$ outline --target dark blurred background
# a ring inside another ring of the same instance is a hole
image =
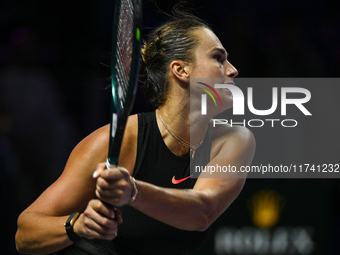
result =
[[[16,254],[14,240],[17,216],[42,193],[61,173],[68,156],[74,146],[84,137],[109,121],[109,93],[105,91],[109,76],[111,27],[114,0],[66,0],[53,1],[31,0],[1,0],[0,5],[0,169],[1,211],[0,244],[1,254]],[[240,77],[338,77],[340,70],[340,2],[336,0],[311,1],[303,0],[261,0],[255,1],[197,0],[193,2],[198,16],[208,21],[230,54],[229,61],[238,69]],[[340,254],[339,183],[338,179],[249,179],[240,196],[214,225],[210,239],[198,254]],[[144,27],[156,27],[167,17],[156,10],[169,12],[176,1],[156,1],[159,8],[151,1],[144,1]],[[133,111],[135,113],[152,109],[145,100],[140,88]],[[321,91],[323,98],[335,97],[326,89]],[[334,141],[338,144],[340,135],[334,132]],[[265,157],[259,151],[256,156]]]

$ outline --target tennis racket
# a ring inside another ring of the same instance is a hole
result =
[[[118,166],[119,155],[126,123],[134,102],[138,81],[140,55],[142,16],[142,4],[141,0],[115,0],[115,9],[113,25],[112,42],[111,77],[112,98],[111,99],[111,120],[109,146],[108,157],[106,163],[107,168]]]
[[[111,70],[112,95],[111,102],[111,122],[108,157],[106,164],[107,168],[118,166],[119,155],[122,141],[127,120],[134,102],[137,87],[139,70],[141,29],[142,21],[142,6],[141,0],[115,0],[115,8],[113,26]],[[90,240],[83,237],[72,245],[65,248],[61,254],[78,254],[79,248],[91,254],[115,254],[113,245],[110,241],[102,240]],[[113,206],[106,204],[112,208]]]

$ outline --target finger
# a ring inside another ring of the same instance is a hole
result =
[[[115,209],[115,218],[118,224],[119,224],[123,223],[122,214],[122,213],[119,209]]]
[[[120,206],[122,205],[121,202],[121,196],[117,195],[116,196],[112,196],[112,194],[108,195],[103,195],[96,190],[95,193],[98,198],[103,201],[109,204],[116,206]]]
[[[128,181],[124,178],[117,179],[113,180],[109,179],[105,179],[101,177],[100,176],[97,180],[97,182],[96,189],[100,189],[99,188],[104,191],[107,190],[111,192],[117,189],[125,189],[129,187],[130,187],[129,181]]]
[[[85,225],[88,230],[91,231],[95,232],[101,235],[111,235],[116,232],[118,231],[118,223],[116,222],[110,226],[107,225],[111,225],[107,223],[105,224],[99,224],[97,220],[99,219],[94,219],[89,217],[85,217],[84,222]],[[109,219],[104,217],[100,217],[102,218],[102,222],[108,221],[109,222],[111,220]]]
[[[109,185],[100,184],[99,180],[98,180],[95,191],[98,198],[105,201],[111,203],[107,200],[114,199],[119,199],[115,202],[119,202],[118,200],[124,197],[124,195],[127,191],[128,194],[132,193],[129,190],[129,184],[124,180],[120,180],[116,181]]]
[[[113,166],[108,169],[106,168],[106,164],[105,163],[102,163],[98,164],[96,169],[94,173],[93,174],[93,178],[96,178],[100,176],[104,178],[113,179],[117,178],[116,177],[116,176],[120,176],[118,172],[116,171],[119,170],[121,174],[122,173],[125,178],[128,177],[129,177],[130,174],[126,168],[118,166],[118,167]],[[104,171],[106,170],[112,170],[114,171]]]
[[[103,171],[100,172],[100,177],[109,180],[113,180],[120,179],[124,178],[124,176],[123,172],[118,169],[119,168],[114,167],[114,168],[107,169]]]
[[[118,230],[117,226],[116,228],[110,228],[103,226],[99,224],[91,218],[85,217],[84,222],[86,233],[86,237],[97,238],[103,238],[101,237],[108,238],[105,236],[113,236],[114,238],[115,232],[116,234]]]
[[[126,168],[120,166],[117,167],[124,175],[128,175],[129,177],[130,174]]]
[[[114,239],[117,235],[117,229],[106,229],[102,228],[93,221],[90,220],[85,218],[84,224],[85,224],[85,237],[89,239],[95,239],[93,238],[99,239],[103,239],[110,240]]]
[[[118,231],[118,223],[116,220],[109,218],[105,217],[97,212],[93,209],[93,208],[89,207],[84,211],[85,220],[84,218],[84,224],[86,228],[88,234],[90,233],[94,234],[94,232],[99,234],[102,235],[111,235]]]
[[[95,178],[99,177],[102,172],[105,171],[106,168],[105,163],[102,163],[98,164],[96,169],[93,174],[93,178],[95,179]]]
[[[102,189],[114,189],[111,187],[115,184],[114,183],[111,179],[110,181],[104,178],[102,178],[101,176],[97,178],[97,184],[96,186],[100,187]]]
[[[101,201],[98,199],[92,199],[89,204],[89,208],[90,208],[101,215],[107,218],[114,219],[115,217],[115,212],[109,207]]]
[[[111,179],[117,179],[121,178],[128,179],[130,175],[130,174],[126,168],[117,166],[116,168],[115,166],[110,168],[105,170],[105,171],[100,173],[100,175],[102,178]]]
[[[103,188],[99,185],[96,185],[96,192],[99,192],[97,193],[101,195],[99,196],[107,196],[111,197],[111,196],[113,197],[117,195],[115,195],[116,191],[114,188]]]
[[[99,218],[103,218],[103,216],[98,215],[96,217],[97,212],[93,210],[94,209],[89,206],[88,206],[82,215],[82,226],[83,232],[82,236],[86,238],[91,239],[95,238],[112,240],[113,239],[117,236],[118,227],[118,223],[116,220],[110,219],[107,218],[102,220],[102,221],[97,218],[99,216]],[[105,220],[108,222],[111,221],[115,222],[113,225],[106,223]],[[101,221],[101,224],[97,223]]]

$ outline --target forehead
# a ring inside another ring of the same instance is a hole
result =
[[[196,50],[201,51],[209,51],[217,48],[224,49],[224,48],[218,37],[210,30],[206,28],[200,28],[195,31],[195,35],[198,37],[199,41],[199,43]]]

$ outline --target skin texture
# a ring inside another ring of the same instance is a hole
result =
[[[121,149],[119,166],[127,170],[122,171],[117,168],[105,169],[105,162],[108,148],[109,126],[102,127],[91,134],[79,143],[72,152],[63,173],[58,180],[54,183],[31,205],[19,216],[16,237],[17,248],[21,253],[41,254],[50,253],[66,247],[72,243],[68,238],[64,228],[64,224],[70,214],[76,211],[84,211],[74,225],[74,233],[87,238],[114,239],[119,232],[119,225],[122,221],[122,216],[119,211],[111,211],[101,200],[117,206],[131,206],[144,213],[154,218],[179,229],[204,231],[223,213],[239,194],[245,182],[245,178],[227,178],[232,176],[227,173],[223,177],[211,175],[207,178],[199,178],[192,190],[182,190],[162,188],[152,184],[136,180],[137,187],[139,192],[135,201],[129,203],[133,189],[130,176],[133,172],[137,150],[138,121],[137,116],[133,114],[128,120]],[[169,76],[170,89],[167,100],[160,108],[160,112],[163,119],[177,135],[190,142],[190,135],[189,124],[192,133],[191,142],[194,144],[202,140],[212,117],[232,106],[232,99],[230,93],[226,90],[218,92],[223,102],[223,106],[211,107],[215,110],[204,116],[200,116],[200,101],[194,102],[194,107],[190,107],[190,78],[200,78],[209,77],[222,78],[228,83],[237,75],[237,71],[227,60],[227,55],[221,43],[213,32],[205,28],[194,30],[200,42],[195,51],[195,60],[192,64],[174,60],[169,66]],[[248,129],[241,127],[230,127],[222,125],[225,127],[213,128],[213,140],[211,150],[211,162],[207,165],[233,165],[237,167],[251,163],[255,150],[255,141],[253,135]],[[157,124],[166,145],[175,155],[181,156],[187,154],[187,149],[179,145],[168,132],[157,117]]]

